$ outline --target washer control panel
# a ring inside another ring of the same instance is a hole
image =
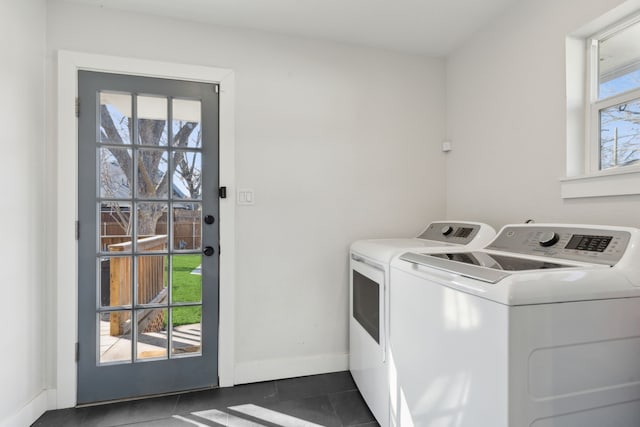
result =
[[[418,238],[423,239],[460,244],[467,244],[472,241],[480,229],[480,225],[476,224],[449,222],[432,222],[427,228]]]
[[[557,259],[562,259],[601,264],[612,265],[616,264],[623,255],[629,243],[631,236],[629,232],[622,230],[556,226],[534,225],[524,226],[506,226],[487,248],[495,250],[540,256],[546,256]]]

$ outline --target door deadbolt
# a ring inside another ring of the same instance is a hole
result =
[[[204,222],[209,225],[214,223],[215,221],[215,219],[213,215],[206,215],[204,218]]]
[[[207,256],[212,256],[214,253],[215,252],[213,247],[209,246],[206,246],[203,251],[204,255]]]

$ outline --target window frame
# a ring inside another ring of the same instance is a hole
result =
[[[640,13],[636,13],[625,18],[589,37],[587,41],[588,51],[586,57],[587,84],[585,100],[587,104],[585,108],[586,113],[585,125],[586,144],[585,151],[586,156],[585,163],[585,172],[589,175],[621,172],[619,173],[640,172],[640,164],[624,166],[616,166],[604,169],[600,169],[601,151],[600,112],[608,108],[633,101],[640,101],[640,87],[605,98],[599,100],[599,42],[609,38],[629,27],[640,23]]]
[[[585,198],[615,196],[636,197],[640,195],[640,164],[600,169],[600,125],[599,110],[605,106],[604,102],[614,103],[626,100],[630,92],[635,96],[635,89],[628,93],[615,95],[607,99],[597,101],[598,77],[597,63],[592,60],[597,57],[597,44],[594,50],[594,40],[600,40],[640,21],[640,10],[637,4],[628,3],[603,14],[567,36],[566,41],[566,133],[566,176],[559,179],[561,198],[565,200]]]

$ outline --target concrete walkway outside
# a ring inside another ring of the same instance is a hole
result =
[[[108,321],[100,321],[100,361],[103,363],[131,360],[131,336],[117,336],[115,337],[110,335],[110,325]],[[201,343],[201,324],[197,324],[183,325],[174,327],[172,335],[173,341],[173,355],[199,352]],[[145,333],[141,334],[138,339],[137,348],[138,359],[159,358],[167,358],[167,331]]]

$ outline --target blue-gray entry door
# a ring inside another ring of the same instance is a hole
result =
[[[217,386],[219,275],[219,109],[218,86],[213,84],[83,71],[79,71],[78,166],[78,383],[77,402],[81,404]]]

